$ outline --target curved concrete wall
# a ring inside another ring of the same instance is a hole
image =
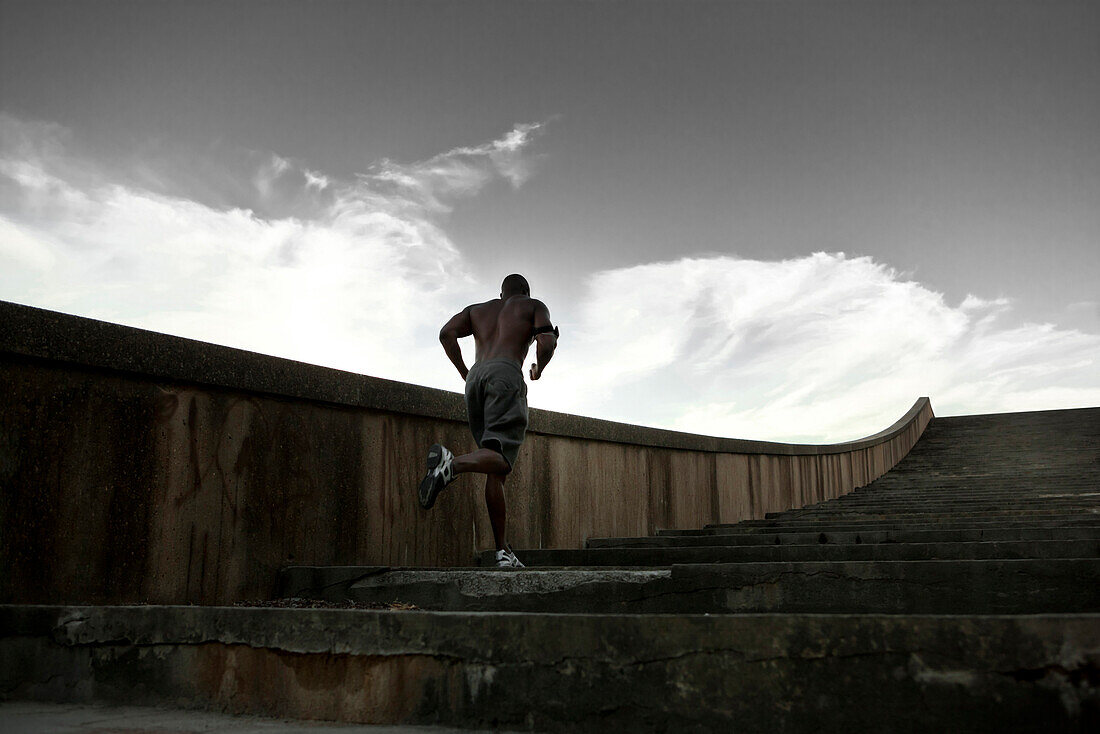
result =
[[[492,541],[476,476],[463,477],[425,514],[414,497],[426,447],[437,440],[461,451],[471,447],[460,394],[384,380],[8,303],[0,304],[0,601],[35,603],[224,603],[268,597],[283,564],[465,566]],[[882,475],[909,451],[932,417],[930,402],[922,397],[897,423],[879,434],[841,445],[798,445],[708,437],[533,410],[529,434],[508,484],[509,538],[515,547],[579,547],[588,536],[648,535],[660,528],[687,528],[746,519],[839,496]]]

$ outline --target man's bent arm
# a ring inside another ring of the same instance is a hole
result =
[[[534,372],[538,377],[533,376],[533,379],[538,379],[541,375],[546,365],[552,358],[555,352],[557,344],[557,336],[552,333],[539,334],[536,338],[536,355],[537,361]]]
[[[467,376],[468,370],[464,362],[458,339],[472,334],[472,323],[470,319],[469,306],[461,312],[452,317],[442,328],[439,335],[439,339],[448,357],[457,369],[464,381]]]
[[[539,379],[546,365],[551,360],[556,349],[558,336],[551,332],[546,332],[535,336],[536,346],[536,364],[532,365],[530,375],[532,380]],[[551,325],[551,321],[548,308],[540,301],[536,301],[535,312],[533,322],[533,329]]]

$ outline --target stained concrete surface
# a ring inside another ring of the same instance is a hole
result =
[[[644,731],[706,732],[735,730],[802,733],[828,731],[1100,732],[1100,615],[595,615],[470,613],[192,607],[0,607],[0,694],[14,699],[180,706],[252,714],[348,721],[575,732]]]
[[[235,716],[211,712],[131,706],[108,706],[15,701],[0,703],[0,734],[188,734],[202,732],[227,732],[231,734],[392,734],[448,734],[460,732],[467,734],[472,730],[432,726],[379,726],[336,724],[329,722],[281,719],[252,716]]]

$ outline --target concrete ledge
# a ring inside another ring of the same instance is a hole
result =
[[[517,549],[517,554],[527,567],[567,566],[614,566],[618,567],[643,566],[649,567],[689,564],[747,562],[873,561],[1015,559],[1100,558],[1100,539],[1084,540],[976,541],[917,543],[868,543],[854,544],[820,543],[816,538],[805,544],[687,546],[679,547],[559,549]],[[495,566],[495,551],[487,551],[480,556],[480,565],[485,567]]]
[[[1079,526],[1075,527],[962,529],[948,530],[897,530],[827,533],[780,531],[768,534],[673,535],[612,538],[589,538],[585,548],[599,549],[628,548],[660,548],[738,546],[830,544],[849,545],[886,543],[890,544],[921,543],[1000,541],[1100,540],[1100,527]]]
[[[732,525],[689,530],[663,529],[658,531],[658,537],[694,537],[725,535],[740,535],[790,533],[846,533],[850,532],[958,530],[1035,529],[1081,528],[1100,527],[1100,519],[1092,515],[1077,518],[1048,521],[1044,520],[1026,521],[1002,520],[937,521],[917,522],[876,521],[814,522],[795,524],[750,525],[746,526]]]
[[[13,303],[0,301],[0,352],[21,357],[78,364],[85,367],[281,396],[439,419],[463,423],[466,419],[463,398],[457,393],[378,378]],[[876,445],[899,435],[929,404],[928,398],[920,398],[895,424],[871,436],[848,442],[825,445],[794,444],[705,436],[535,409],[531,411],[530,432],[644,446],[711,452],[811,455],[839,454]]]
[[[339,602],[349,600],[365,603],[409,602],[423,609],[469,612],[521,612],[627,614],[823,613],[905,613],[1016,614],[1070,612],[1091,613],[1100,610],[1100,559],[1089,558],[1040,559],[791,561],[685,564],[655,569],[590,567],[586,568],[492,569],[365,569],[358,575],[353,568],[287,568],[282,573],[282,594]]]
[[[1100,719],[1100,615],[996,616],[759,615],[731,616],[642,616],[472,614],[176,607],[0,607],[0,688],[5,698],[166,704],[242,713],[376,723],[409,723],[596,732],[613,730],[746,731],[1090,731]]]
[[[0,720],[4,734],[197,734],[201,732],[216,732],[220,734],[473,734],[471,730],[448,727],[405,725],[398,726],[326,723],[278,718],[228,714],[205,711],[144,706],[11,701],[0,703]]]

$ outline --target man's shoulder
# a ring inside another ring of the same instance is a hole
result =
[[[487,307],[492,307],[500,304],[501,303],[500,299],[492,299],[487,301],[478,303],[471,304],[465,307],[465,311],[481,310]]]
[[[509,298],[506,303],[512,312],[522,314],[528,317],[532,317],[541,310],[547,310],[546,305],[540,300],[527,295],[517,295]]]
[[[509,298],[507,302],[526,307],[545,307],[545,304],[539,299],[526,295],[517,295]]]

